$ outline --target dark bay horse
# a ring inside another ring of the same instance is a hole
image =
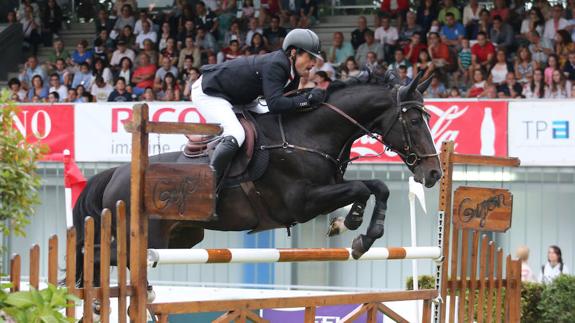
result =
[[[327,214],[347,205],[354,204],[340,227],[353,230],[360,226],[366,203],[370,196],[374,194],[376,201],[367,232],[358,236],[352,243],[353,256],[357,259],[371,247],[375,240],[383,236],[389,189],[380,179],[344,181],[341,175],[346,170],[342,160],[348,160],[352,142],[368,132],[381,135],[387,147],[397,152],[414,174],[416,181],[423,183],[426,187],[432,187],[441,177],[440,164],[428,124],[428,116],[424,109],[422,95],[429,84],[429,79],[419,84],[421,73],[408,86],[401,86],[392,82],[372,82],[361,84],[348,85],[332,90],[327,103],[336,109],[324,106],[308,112],[297,112],[282,115],[285,138],[289,143],[309,149],[271,149],[269,165],[263,176],[254,182],[269,210],[270,219],[261,219],[256,213],[243,191],[238,187],[225,188],[219,193],[217,205],[217,220],[210,222],[184,222],[160,220],[149,220],[149,248],[191,248],[203,239],[204,229],[224,231],[258,230],[287,227],[296,223],[304,223],[321,214]],[[129,216],[130,186],[130,165],[126,164],[100,173],[91,178],[74,208],[74,223],[78,237],[78,275],[81,275],[83,257],[82,253],[84,217],[91,216],[95,219],[96,237],[99,237],[99,217],[103,208],[115,209],[115,203],[119,200],[126,200]],[[256,117],[262,135],[269,143],[282,143],[277,114],[264,114]],[[150,162],[187,162],[180,152],[157,155],[150,158]],[[97,248],[95,252],[97,263],[99,252]],[[95,269],[97,274],[99,266],[96,262]]]

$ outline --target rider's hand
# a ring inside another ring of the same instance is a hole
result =
[[[324,102],[326,97],[326,91],[322,89],[318,88],[313,88],[309,93],[307,99],[309,103],[311,106],[315,106]]]

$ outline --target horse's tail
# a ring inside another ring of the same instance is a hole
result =
[[[90,178],[86,186],[78,198],[73,209],[73,223],[76,230],[76,282],[81,283],[81,280],[83,268],[83,255],[84,233],[85,217],[90,216],[95,218],[95,224],[99,223],[99,217],[103,209],[103,194],[114,173],[117,168],[110,168]],[[98,233],[99,226],[96,225],[95,228]]]

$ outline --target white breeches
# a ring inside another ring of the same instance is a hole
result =
[[[204,93],[201,85],[202,83],[202,77],[201,77],[193,83],[191,93],[191,99],[193,104],[197,106],[208,123],[219,123],[223,129],[222,137],[233,136],[237,141],[239,146],[241,146],[245,139],[245,133],[233,110],[233,107],[231,103],[225,99],[218,97],[208,95]],[[268,112],[268,110],[264,100],[257,100],[246,106],[249,110],[259,114]]]

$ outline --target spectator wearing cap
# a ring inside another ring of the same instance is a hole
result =
[[[442,42],[451,47],[459,48],[461,45],[460,43],[465,35],[465,29],[463,25],[459,22],[455,20],[455,17],[452,12],[447,12],[445,16],[446,23],[442,26],[440,34],[442,38]]]
[[[19,79],[22,83],[23,89],[28,89],[31,85],[32,78],[37,75],[41,77],[42,81],[46,79],[46,73],[42,67],[38,63],[36,56],[30,56],[26,62],[24,66],[24,70],[19,74]]]
[[[93,59],[93,54],[94,54],[92,50],[88,49],[88,42],[85,40],[81,40],[77,45],[71,57],[73,64],[78,65],[82,64],[83,63],[91,64]]]
[[[360,47],[360,46],[366,42],[365,35],[365,34],[368,30],[372,31],[367,26],[367,21],[365,17],[366,16],[360,16],[358,19],[358,28],[355,29],[351,34],[351,43],[355,51],[356,50]],[[373,36],[373,31],[372,33],[372,38]]]
[[[31,86],[28,92],[28,101],[32,101],[32,97],[37,97],[41,100],[43,100],[47,99],[49,93],[48,91],[48,87],[45,86],[43,80],[39,75],[35,75],[32,79]]]
[[[135,19],[132,13],[132,7],[128,5],[124,5],[121,10],[121,14],[119,14],[114,25],[114,29],[120,31],[118,30],[122,30],[125,26],[129,26],[133,30],[135,23]]]
[[[107,99],[108,102],[128,102],[132,101],[132,96],[127,90],[126,80],[122,77],[119,77],[116,81],[114,90],[111,92]]]
[[[126,57],[130,59],[133,62],[135,58],[135,54],[133,50],[127,47],[126,43],[124,40],[120,39],[117,43],[117,49],[113,52],[112,57],[110,61],[110,65],[114,68],[117,68],[123,58]]]
[[[495,55],[495,48],[491,42],[487,39],[487,35],[483,32],[479,32],[477,36],[477,43],[471,47],[472,57],[472,64],[475,68],[482,67],[488,70],[491,66]]]
[[[99,9],[97,18],[94,21],[94,22],[96,29],[96,33],[99,34],[103,30],[107,30],[108,34],[113,30],[114,26],[114,21],[111,19],[109,17],[108,11],[104,9]]]
[[[394,62],[388,66],[389,71],[390,70],[394,70],[398,71],[401,66],[404,66],[405,68],[406,73],[407,77],[412,78],[413,74],[413,70],[411,65],[404,55],[403,50],[399,49],[396,49],[394,53]]]
[[[213,35],[205,30],[202,26],[197,29],[196,42],[197,46],[198,45],[203,56],[205,55],[209,56],[210,53],[214,55],[219,51],[219,47],[217,42]]]
[[[423,32],[423,28],[417,24],[416,18],[416,14],[410,10],[406,15],[406,22],[402,28],[399,37],[400,45],[404,46],[408,44],[414,34]]]
[[[17,78],[13,78],[9,80],[8,85],[9,90],[11,95],[10,94],[11,99],[12,99],[16,98],[18,102],[23,102],[26,100],[27,94],[25,90],[21,88],[21,83]]]
[[[460,10],[456,7],[454,6],[453,1],[454,0],[443,0],[443,6],[441,10],[440,10],[437,18],[438,20],[441,24],[446,24],[447,22],[447,18],[446,20],[447,13],[452,13],[456,21],[460,21],[461,19],[461,15]]]
[[[541,38],[537,31],[533,31],[529,33],[529,39],[528,37],[530,43],[528,48],[531,53],[533,60],[540,66],[545,66],[547,61],[547,57],[553,52],[552,47],[549,41],[545,38]]]
[[[96,102],[107,102],[110,95],[113,91],[114,89],[111,84],[108,83],[99,75],[95,77],[95,80],[90,89],[90,92]]]
[[[143,9],[139,11],[139,19],[135,22],[134,27],[134,33],[135,35],[139,35],[143,30],[143,22],[147,21],[151,27],[153,26],[153,22],[152,21],[149,17],[148,15],[148,11],[145,9]]]
[[[191,56],[193,62],[191,67],[199,68],[201,65],[201,54],[199,48],[195,46],[192,35],[185,38],[185,46],[180,52],[178,62],[178,69],[181,70],[184,68],[185,59],[187,56]]]
[[[167,73],[171,73],[173,76],[177,78],[178,73],[178,69],[174,66],[171,63],[171,61],[169,57],[162,57],[161,62],[161,67],[157,69],[155,73],[154,82],[154,89],[158,90],[159,89],[161,88],[162,82],[164,79]]]
[[[374,52],[379,60],[384,58],[383,47],[379,43],[375,43],[374,32],[370,30],[366,30],[365,34],[364,32],[365,42],[359,46],[356,52],[355,58],[360,67],[363,67],[367,62],[367,54],[370,52]]]
[[[65,85],[61,84],[59,75],[57,73],[53,73],[50,75],[49,82],[49,93],[55,92],[58,93],[59,97],[59,102],[63,102],[67,97],[67,93],[68,89]]]
[[[154,85],[154,81],[155,75],[157,70],[155,65],[151,63],[150,58],[146,53],[142,53],[139,57],[140,62],[140,66],[134,70],[132,77],[132,81],[135,85],[133,93],[138,96],[144,93],[145,89],[149,87],[152,88]],[[169,65],[169,59],[168,62]]]
[[[375,31],[374,36],[377,41],[383,46],[384,56],[381,58],[388,61],[392,58],[392,54],[395,47],[399,38],[398,29],[390,25],[390,21],[389,17],[382,17],[380,20],[380,25]]]
[[[142,22],[142,31],[138,34],[136,38],[136,42],[137,48],[142,49],[144,48],[143,44],[144,40],[148,39],[152,41],[155,45],[157,42],[157,33],[151,29],[151,24],[147,21],[146,20]]]
[[[344,41],[344,37],[342,32],[334,32],[333,37],[332,45],[327,51],[327,56],[328,60],[332,65],[337,66],[341,65],[349,57],[354,57],[354,51],[351,43]]]
[[[504,22],[500,16],[495,16],[493,19],[493,23],[490,32],[490,41],[499,49],[504,49],[509,50],[512,48],[514,39],[514,33],[512,27],[508,23]]]
[[[569,25],[568,21],[563,17],[563,8],[561,4],[556,4],[558,5],[553,6],[552,14],[552,18],[545,23],[545,27],[543,37],[544,38],[553,43],[555,35],[559,30],[567,28]]]
[[[72,88],[76,88],[81,85],[86,89],[89,89],[92,83],[93,76],[90,70],[89,66],[87,62],[84,62],[80,64],[79,71],[74,74],[74,78],[72,84]]]
[[[203,1],[199,1],[195,6],[196,10],[196,25],[203,28],[207,31],[211,33],[218,40],[219,33],[218,29],[219,25],[219,21],[217,17],[212,10],[208,9]]]
[[[284,28],[280,26],[280,20],[278,16],[272,16],[270,23],[269,28],[264,29],[263,34],[264,37],[267,41],[268,48],[272,51],[276,50],[280,48],[283,42],[283,40],[287,34],[287,32]]]
[[[411,37],[409,42],[403,47],[403,51],[405,56],[409,60],[412,65],[416,64],[419,58],[420,52],[427,50],[427,46],[422,42],[422,37],[420,33],[414,33]]]

